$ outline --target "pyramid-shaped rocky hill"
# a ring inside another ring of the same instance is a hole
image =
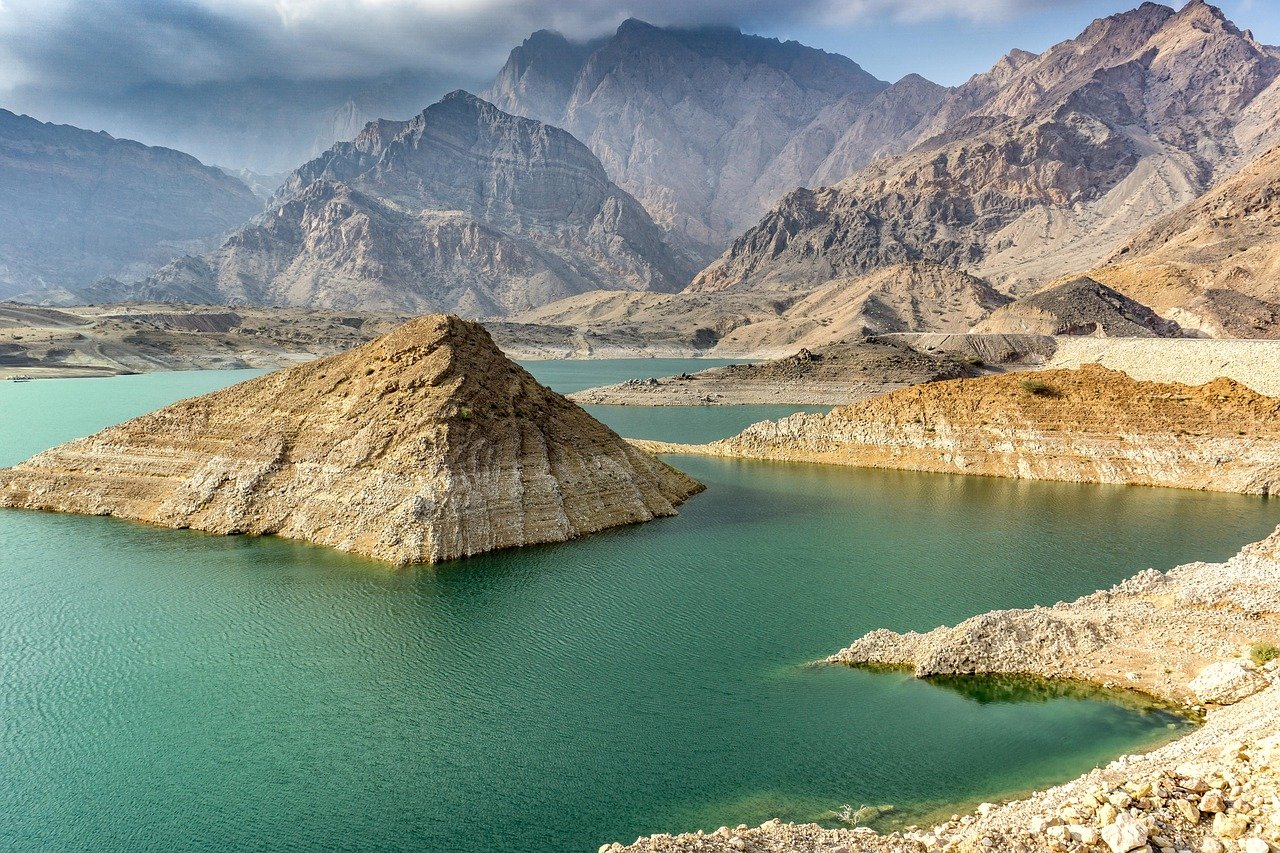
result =
[[[420,318],[358,349],[262,377],[174,405],[55,448],[0,473],[0,506],[112,516],[215,533],[277,534],[400,564],[441,561],[511,546],[561,541],[607,528],[675,514],[675,506],[702,488],[697,482],[631,446],[576,405],[543,386],[502,354],[482,327],[447,315]]]

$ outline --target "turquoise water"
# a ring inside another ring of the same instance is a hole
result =
[[[894,803],[904,822],[948,803],[977,801],[1061,781],[1117,754],[1174,735],[1182,722],[1156,709],[1013,684],[917,682],[902,675],[801,667],[873,628],[924,629],[981,611],[1075,597],[1146,567],[1225,557],[1276,525],[1275,501],[1169,490],[1115,488],[673,457],[710,487],[672,518],[567,543],[503,552],[431,569],[400,571],[299,543],[156,529],[109,519],[0,511],[0,848],[44,850],[373,849],[536,851],[593,850],[603,841],[778,817],[812,821],[843,805]],[[0,464],[154,406],[231,381],[235,375],[198,373],[0,384]],[[626,434],[636,409],[605,407],[600,413]],[[689,417],[725,417],[722,409],[696,409]]]

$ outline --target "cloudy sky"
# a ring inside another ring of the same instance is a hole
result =
[[[1139,0],[131,0],[129,0],[0,0],[0,108],[189,150],[207,160],[268,170],[289,168],[300,151],[335,128],[317,128],[315,120],[351,98],[389,114],[414,112],[452,88],[482,89],[513,46],[534,29],[553,28],[583,39],[611,31],[623,18],[635,16],[659,24],[728,23],[759,34],[787,38],[848,55],[881,78],[893,80],[913,71],[945,84],[959,83],[1015,46],[1036,51],[1075,34],[1094,18],[1136,6]],[[1280,3],[1275,0],[1223,0],[1223,11],[1266,43],[1280,44]],[[340,111],[325,121],[342,123]]]

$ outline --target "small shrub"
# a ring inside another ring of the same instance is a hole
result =
[[[458,414],[461,420],[469,420],[473,417],[473,413],[471,408],[465,406],[460,408]]]
[[[963,361],[972,366],[977,367],[982,367],[985,363],[981,357],[975,354],[970,353],[963,356]]]
[[[1260,643],[1253,646],[1250,653],[1251,660],[1257,665],[1262,665],[1270,661],[1280,658],[1280,648],[1273,644],[1267,643]]]
[[[1034,396],[1051,397],[1055,397],[1059,396],[1059,392],[1047,383],[1038,379],[1025,379],[1019,384],[1023,391]]]

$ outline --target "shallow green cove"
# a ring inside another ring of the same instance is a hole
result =
[[[116,520],[4,511],[0,522],[0,848],[38,850],[272,850],[591,851],[604,841],[779,817],[811,821],[842,805],[894,803],[897,820],[1047,784],[1174,735],[1184,723],[1155,709],[1017,684],[963,681],[932,685],[898,675],[801,666],[875,627],[924,629],[986,610],[1073,598],[1146,567],[1225,557],[1277,524],[1275,501],[1167,490],[1097,487],[674,457],[710,487],[673,518],[567,543],[500,553],[431,569],[399,571],[303,544],[155,529]],[[0,384],[0,465],[150,408],[253,374],[190,373]],[[704,409],[648,411],[603,407],[593,410],[624,434],[693,440],[722,436],[771,411]],[[591,384],[591,362],[531,364],[540,378],[564,389]],[[600,364],[599,382],[654,374],[652,361]]]

